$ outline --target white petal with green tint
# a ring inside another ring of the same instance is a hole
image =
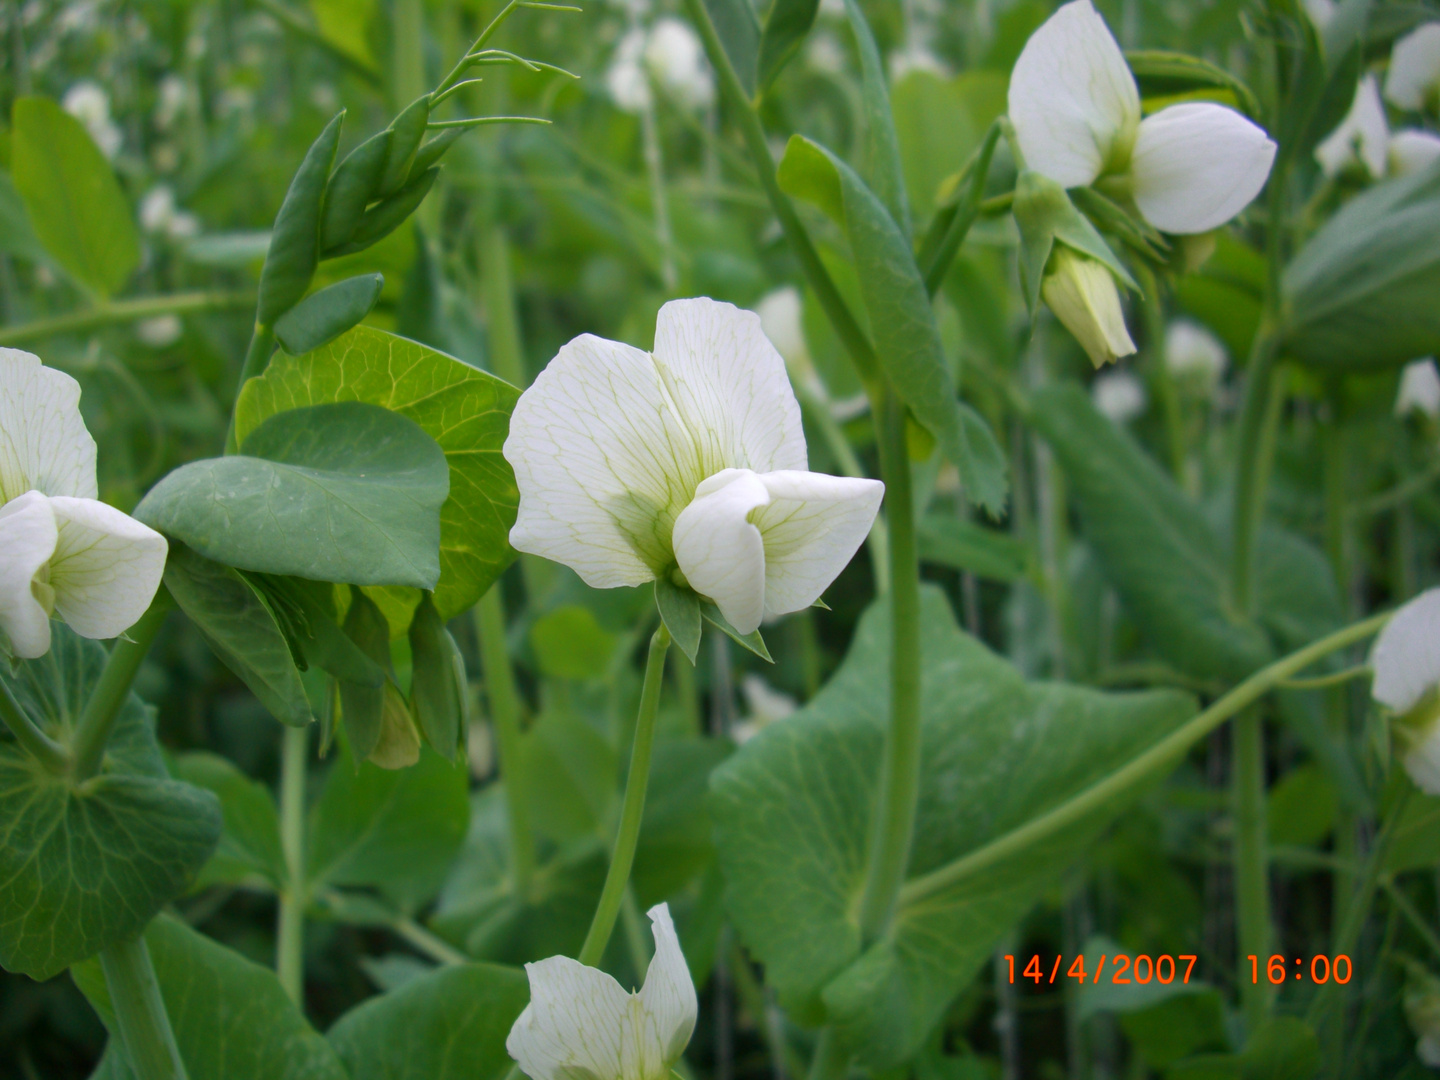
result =
[[[722,613],[742,636],[758,629],[765,612],[767,566],[765,544],[760,530],[750,519],[750,513],[770,502],[770,494],[761,476],[749,470],[727,469],[703,482],[696,491],[696,497],[677,518],[674,531],[674,548],[677,562],[694,590],[714,601]]]
[[[33,489],[48,495],[93,498],[97,495],[95,464],[97,449],[79,413],[80,386],[71,376],[43,365],[38,357],[25,351],[0,348],[0,503],[8,502]]]
[[[164,536],[113,507],[96,500],[60,497],[49,500],[59,533],[49,571],[56,612],[82,637],[104,639],[119,636],[145,613],[158,590],[165,567],[168,546]]]
[[[49,587],[45,582],[36,583],[54,552],[57,540],[56,520],[48,499],[39,492],[30,491],[0,506],[0,628],[15,655],[23,659],[33,659],[44,655],[50,648]],[[41,596],[48,602],[42,605]]]
[[[1397,713],[1406,713],[1416,706],[1424,696],[1440,684],[1440,588],[1432,588],[1399,608],[1377,637],[1371,656],[1374,678],[1371,691],[1374,699]]]
[[[1431,22],[1421,26],[1397,42],[1392,51],[1385,87],[1385,96],[1400,108],[1419,112],[1440,93],[1440,22]]]
[[[1370,176],[1377,179],[1385,175],[1387,164],[1389,137],[1388,125],[1377,85],[1373,76],[1367,75],[1361,80],[1351,107],[1343,121],[1315,150],[1315,156],[1327,176],[1334,177],[1354,162],[1363,166]]]

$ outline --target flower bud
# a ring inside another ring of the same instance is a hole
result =
[[[409,639],[412,651],[411,709],[426,741],[446,758],[453,759],[465,724],[466,679],[464,663],[457,647],[434,606],[431,596],[427,592],[416,611],[409,629]]]
[[[1044,301],[1084,348],[1096,368],[1136,351],[1125,324],[1116,283],[1109,270],[1097,260],[1079,254],[1062,245],[1057,245],[1042,283],[1041,291]]]
[[[341,718],[349,738],[352,752],[357,761],[366,758],[382,768],[395,769],[411,766],[418,760],[419,738],[403,697],[395,685],[390,657],[388,622],[374,602],[359,589],[352,587],[350,605],[343,627],[345,635],[368,657],[383,669],[385,677],[376,687],[342,680],[340,684]]]

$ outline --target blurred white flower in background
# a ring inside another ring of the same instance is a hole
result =
[[[1304,0],[1303,5],[1308,16],[1317,29],[1323,31],[1333,19],[1337,8],[1336,0]]]
[[[1195,385],[1207,391],[1212,390],[1222,377],[1228,364],[1228,354],[1223,344],[1210,330],[1192,321],[1180,319],[1171,323],[1167,329],[1165,344],[1165,359],[1167,370],[1178,380]]]
[[[1399,176],[1419,171],[1440,158],[1440,135],[1417,129],[1406,129],[1391,135],[1387,145],[1388,155],[1387,162],[1391,174]]]
[[[168,130],[174,123],[186,103],[188,92],[184,79],[179,74],[169,73],[161,80],[157,89],[157,99],[154,115],[155,125],[162,130]]]
[[[805,46],[806,60],[812,69],[833,75],[841,73],[845,66],[845,53],[836,36],[827,29],[817,28],[810,36]]]
[[[1012,71],[1007,108],[1028,167],[1068,188],[1096,183],[1109,194],[1133,200],[1143,218],[1160,230],[1180,234],[1206,232],[1230,220],[1250,203],[1266,183],[1277,146],[1261,129],[1234,110],[1213,103],[1189,102],[1164,108],[1142,119],[1138,87],[1121,50],[1090,0],[1074,0],[1058,9],[1028,40]]]
[[[1433,419],[1440,418],[1440,373],[1433,358],[1424,358],[1410,363],[1403,369],[1395,405],[1395,415],[1403,417],[1413,412],[1419,412]]]
[[[1135,375],[1127,371],[1117,370],[1097,376],[1091,386],[1092,399],[1097,410],[1116,424],[1125,424],[1139,416],[1146,410],[1147,398],[1144,386]]]
[[[629,113],[641,113],[652,105],[649,81],[643,62],[646,45],[646,35],[644,30],[637,27],[626,32],[619,41],[604,77],[605,87],[618,108]]]
[[[1373,672],[1372,697],[1395,715],[1394,731],[1402,753],[1402,763],[1416,785],[1428,795],[1440,795],[1440,588],[1431,589],[1400,607],[1378,635],[1370,656]]]
[[[790,695],[774,689],[762,676],[751,672],[742,679],[740,689],[746,703],[747,715],[733,728],[732,735],[736,743],[743,744],[771,724],[788,718],[798,710],[798,702]]]
[[[525,965],[532,998],[511,1029],[505,1048],[532,1080],[668,1080],[694,1032],[698,1010],[696,992],[667,906],[663,903],[649,910],[656,947],[641,990],[629,994],[611,975],[561,955]]]
[[[157,185],[142,198],[139,211],[141,225],[148,232],[165,235],[172,239],[185,239],[197,235],[200,230],[200,223],[195,216],[178,208],[171,188],[167,185]]]
[[[1392,51],[1385,87],[1385,96],[1398,107],[1407,110],[1440,112],[1440,22],[1432,22],[1421,26],[1397,42]]]
[[[896,82],[909,73],[918,71],[932,74],[940,78],[949,78],[951,73],[947,65],[924,44],[911,43],[903,49],[892,51],[887,60],[890,81]]]
[[[83,124],[93,140],[107,159],[113,159],[123,142],[122,131],[111,119],[109,95],[97,82],[86,80],[77,83],[68,89],[62,101],[63,108]]]
[[[1373,75],[1367,75],[1360,81],[1350,109],[1343,121],[1315,150],[1315,156],[1326,176],[1334,178],[1350,170],[1361,169],[1374,181],[1390,175],[1403,175],[1423,167],[1440,156],[1440,136],[1418,129],[1406,129],[1391,135],[1377,81]]]
[[[163,536],[97,498],[96,447],[79,413],[80,386],[71,376],[44,366],[32,353],[0,348],[0,633],[15,656],[31,660],[47,653],[51,643],[50,616],[56,613],[83,638],[113,638],[132,626],[148,608],[160,584],[168,548]]]
[[[178,315],[166,314],[142,320],[135,325],[136,337],[144,344],[152,348],[165,348],[179,340],[183,331],[183,325]]]
[[[673,103],[691,111],[707,107],[715,100],[715,86],[701,40],[689,24],[675,17],[667,16],[658,20],[650,31],[644,49],[644,62],[662,93]]]

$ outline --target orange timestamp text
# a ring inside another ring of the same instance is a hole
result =
[[[1159,983],[1170,984],[1179,978],[1182,984],[1188,984],[1197,959],[1197,955],[1178,955],[1163,954],[1159,956],[1118,954],[1112,957],[1102,954],[1092,972],[1087,972],[1085,955],[1076,955],[1065,972],[1064,978],[1072,978],[1081,984],[1097,984],[1105,975],[1114,985]],[[1037,985],[1043,981],[1054,984],[1061,970],[1063,957],[1057,954],[1049,968],[1048,977],[1039,955],[1032,955],[1020,973],[1022,978],[1031,978]],[[1006,955],[1010,984],[1016,981],[1015,956]]]

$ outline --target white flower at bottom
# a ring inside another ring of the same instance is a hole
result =
[[[132,626],[147,609],[160,584],[168,549],[162,535],[96,498],[95,446],[78,411],[80,388],[72,377],[43,366],[37,356],[16,350],[0,349],[0,636],[21,659],[43,656],[50,648],[50,615],[57,614],[84,638],[113,638]]]
[[[611,975],[561,955],[526,965],[532,999],[511,1029],[505,1048],[532,1080],[666,1080],[688,1044],[695,1026],[699,1003],[666,903],[649,910],[657,949],[639,993],[627,993]]]
[[[659,313],[653,354],[587,334],[568,342],[522,396],[513,413],[503,454],[513,467],[520,496],[518,516],[509,538],[516,549],[569,565],[593,588],[634,586],[666,576],[712,600],[740,633],[753,632],[762,620],[809,607],[850,560],[873,524],[885,488],[879,481],[810,474],[799,409],[782,360],[762,331],[756,314],[702,298],[668,302]]]
[[[1395,405],[1395,415],[1403,417],[1413,412],[1419,412],[1433,419],[1440,418],[1440,374],[1432,357],[1411,362],[1403,369]]]
[[[1377,637],[1370,660],[1374,673],[1372,697],[1396,715],[1395,733],[1402,745],[1402,762],[1418,788],[1430,795],[1440,795],[1440,588],[1431,589],[1400,607]]]

